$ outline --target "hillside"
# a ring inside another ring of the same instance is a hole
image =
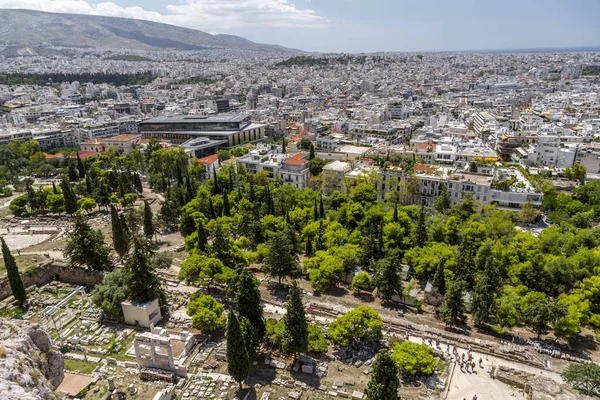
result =
[[[291,53],[300,51],[275,45],[261,44],[233,35],[213,35],[197,30],[143,20],[75,14],[50,13],[30,10],[0,9],[0,42],[8,42],[20,47],[48,44],[67,47],[88,47],[119,48],[145,50],[177,49],[182,50],[199,50],[207,48],[219,48]]]

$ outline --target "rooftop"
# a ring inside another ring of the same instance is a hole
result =
[[[196,115],[188,115],[166,116],[158,116],[141,122],[141,124],[168,123],[240,123],[251,116],[247,114],[221,114],[212,116]]]
[[[218,161],[218,154],[214,154],[209,156],[208,156],[198,159],[198,162],[204,164],[213,164],[217,159]]]

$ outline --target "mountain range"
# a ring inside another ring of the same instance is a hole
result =
[[[144,20],[77,14],[53,13],[21,9],[0,9],[0,42],[8,43],[12,46],[25,47],[32,47],[48,44],[65,47],[117,48],[143,50],[162,50],[166,49],[189,50],[200,50],[208,48],[236,49],[273,52],[298,53],[302,51],[275,45],[256,43],[238,36],[222,34],[212,35],[203,31]]]

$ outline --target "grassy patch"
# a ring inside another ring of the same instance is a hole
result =
[[[505,331],[502,327],[493,325],[490,325],[490,328],[497,334],[501,335],[505,333]]]
[[[6,318],[9,319],[14,319],[18,318],[26,312],[27,311],[17,307],[13,308],[9,307],[4,308],[0,309],[0,317]]]
[[[77,360],[69,359],[65,359],[64,369],[68,371],[78,371],[85,374],[89,374],[100,364],[86,361]]]

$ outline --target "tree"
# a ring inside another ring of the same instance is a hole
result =
[[[443,295],[446,293],[446,288],[445,265],[445,259],[441,258],[438,264],[438,266],[434,275],[432,283],[439,293]]]
[[[226,326],[226,317],[224,314],[224,305],[216,300],[214,297],[207,294],[199,293],[193,293],[190,298],[190,302],[188,303],[187,314],[192,317],[192,324],[196,329],[205,330],[212,330],[216,328],[221,328]]]
[[[220,283],[224,283],[233,275],[233,271],[227,267],[217,258],[210,257],[203,254],[191,253],[182,265],[179,274],[179,279],[184,279],[186,283],[199,283],[202,285],[210,287],[214,282]]]
[[[226,355],[228,363],[227,368],[229,374],[238,382],[240,390],[242,387],[242,382],[248,377],[250,369],[251,361],[246,350],[246,346],[238,318],[234,312],[229,312],[227,327],[227,340]]]
[[[77,199],[69,181],[64,178],[61,182],[61,188],[64,198],[65,207],[65,211],[70,215],[74,214],[78,210],[77,203]]]
[[[465,307],[463,298],[465,287],[464,281],[458,279],[454,279],[448,288],[442,305],[440,309],[440,315],[447,326],[453,326],[455,327],[463,324],[466,322]]]
[[[14,298],[20,303],[24,303],[27,297],[25,288],[15,260],[10,251],[4,240],[4,238],[0,238],[4,263],[7,272],[7,276],[9,281],[9,285]]]
[[[438,194],[434,200],[434,209],[439,212],[443,213],[450,209],[451,205],[451,200],[450,193],[446,190],[445,186],[441,186],[440,190]]]
[[[370,290],[372,283],[372,279],[368,272],[364,271],[360,271],[359,273],[355,275],[352,281],[351,286],[352,291],[358,293],[362,290]]]
[[[314,159],[315,157],[315,150],[314,145],[311,141],[309,149],[309,153],[308,160],[310,161]]]
[[[197,247],[198,251],[203,252],[207,251],[208,245],[208,240],[204,227],[202,220],[203,219],[199,219],[197,227]]]
[[[426,244],[427,240],[427,232],[426,221],[425,206],[421,206],[418,220],[415,233],[415,245],[421,248]]]
[[[328,343],[318,326],[309,323],[308,328],[308,352],[313,354],[326,353],[328,348]]]
[[[146,200],[144,200],[143,228],[144,234],[147,239],[151,239],[153,235],[155,230],[154,227],[153,214],[151,209],[150,206]]]
[[[141,176],[137,173],[136,172],[133,176],[134,184],[136,191],[140,194],[144,193],[143,192],[143,186],[140,177]]]
[[[112,236],[113,246],[115,249],[121,260],[127,253],[129,248],[129,238],[127,233],[125,229],[122,225],[117,211],[113,204],[111,206],[111,218]]]
[[[306,242],[305,251],[305,255],[309,257],[312,256],[313,250],[312,241],[310,236],[308,236]]]
[[[377,268],[377,274],[375,278],[375,283],[378,292],[378,296],[383,300],[390,301],[395,295],[400,293],[402,285],[400,276],[398,271],[399,267],[400,249],[392,249],[387,257],[378,263]]]
[[[341,346],[346,347],[350,345],[352,340],[379,340],[382,336],[382,328],[383,324],[378,312],[367,306],[360,306],[335,319],[329,326],[329,335],[333,342]]]
[[[492,244],[489,240],[481,246],[476,257],[477,270],[481,271],[475,284],[472,302],[471,312],[474,323],[478,326],[489,322],[495,313],[495,309],[500,292],[502,281],[498,264],[499,257],[492,251]]]
[[[567,368],[561,375],[565,382],[569,383],[576,389],[587,395],[592,396],[598,395],[600,388],[600,366],[595,363],[590,363],[588,364],[570,364]]]
[[[48,194],[47,198],[46,199],[46,205],[48,209],[50,209],[51,212],[59,214],[65,211],[65,207],[64,196],[61,194]]]
[[[564,315],[566,310],[555,302],[550,300],[546,294],[539,292],[532,291],[527,293],[521,300],[521,310],[523,321],[533,329],[539,339],[541,335],[549,330],[549,325],[557,320]]]
[[[173,258],[172,253],[168,252],[156,252],[150,259],[150,263],[152,268],[157,269],[165,269],[169,268],[172,264]]]
[[[78,171],[79,179],[84,179],[86,174],[85,167],[79,155],[79,152],[77,152],[77,167]]]
[[[104,243],[104,237],[100,230],[93,230],[81,213],[77,213],[74,220],[74,225],[73,229],[70,233],[65,247],[64,254],[71,263],[75,265],[85,265],[92,270],[105,270],[110,269],[111,265],[108,257],[110,252],[109,248]]]
[[[295,279],[290,285],[286,307],[286,313],[283,319],[283,340],[282,344],[283,350],[287,353],[295,355],[308,351],[308,324],[300,290]]]
[[[535,207],[531,202],[530,200],[524,205],[523,205],[522,209],[519,215],[519,220],[524,223],[533,223],[538,216],[539,214],[538,210]]]
[[[92,295],[92,302],[103,311],[105,315],[114,320],[121,321],[123,320],[123,315],[121,303],[129,298],[129,291],[127,285],[127,279],[125,270],[120,268],[105,275],[101,283],[95,286]]]
[[[133,251],[128,257],[125,266],[125,270],[127,273],[127,283],[130,293],[130,299],[136,302],[143,303],[157,299],[161,307],[166,305],[166,293],[162,285],[162,281],[158,276],[150,264],[150,258],[151,252],[147,243],[142,238],[136,237],[133,240]]]
[[[385,349],[381,349],[378,353],[373,365],[371,377],[365,392],[365,400],[399,400],[398,391],[399,383],[398,369],[389,351]]]
[[[272,233],[267,244],[267,251],[263,268],[268,275],[273,277],[277,277],[280,284],[282,279],[283,278],[292,275],[295,270],[297,269],[298,261],[297,255],[292,247],[289,236],[283,231]]]
[[[179,230],[181,234],[184,238],[187,237],[193,233],[196,229],[196,223],[194,219],[189,213],[185,212],[184,212],[181,217],[181,218],[179,226]]]
[[[305,150],[309,150],[312,144],[312,143],[309,139],[305,138],[304,138],[300,140],[301,141],[297,144],[297,148],[300,149]]]
[[[571,166],[566,168],[565,167],[564,176],[568,179],[577,180],[582,185],[584,186],[587,173],[586,169],[582,164],[576,163]]]
[[[394,343],[394,350],[392,356],[399,371],[411,375],[419,374],[430,375],[434,372],[437,362],[433,355],[430,347],[424,344],[419,344],[408,341]]]
[[[241,317],[246,317],[255,331],[256,331],[259,344],[262,340],[265,333],[265,324],[262,307],[261,306],[261,295],[258,287],[258,283],[251,272],[244,268],[239,275],[237,283],[237,289],[238,289],[235,300],[236,309]]]
[[[89,214],[91,210],[93,210],[96,206],[96,201],[92,198],[85,197],[78,200],[77,203],[78,208],[85,211]]]

